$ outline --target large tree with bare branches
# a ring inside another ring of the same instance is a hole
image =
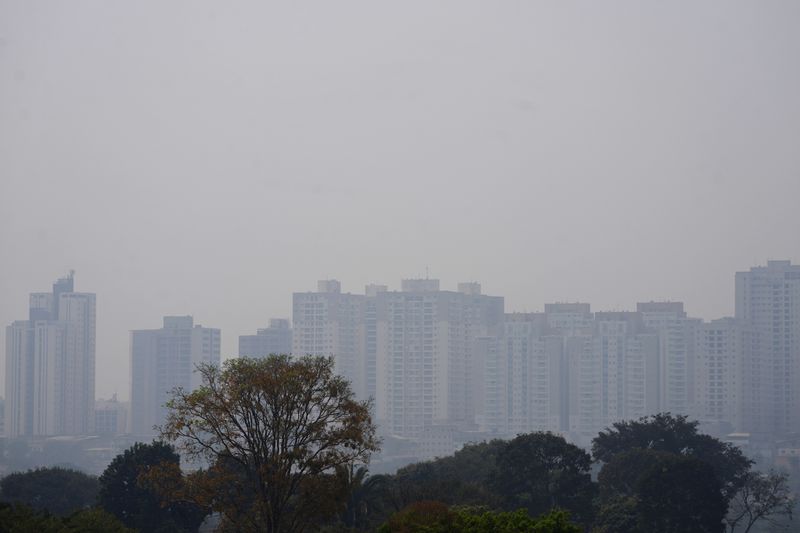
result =
[[[334,515],[348,496],[336,490],[335,471],[341,465],[366,464],[372,452],[378,449],[369,403],[356,400],[348,382],[333,373],[333,361],[329,358],[309,356],[295,358],[285,355],[276,355],[263,359],[238,358],[226,361],[222,368],[211,365],[199,366],[204,385],[192,392],[177,389],[168,405],[169,413],[161,432],[162,437],[174,443],[187,459],[205,461],[209,466],[177,480],[167,475],[158,483],[175,498],[187,499],[221,513],[224,525],[236,531],[301,532],[312,527],[327,515]]]

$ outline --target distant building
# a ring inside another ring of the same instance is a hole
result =
[[[239,357],[245,357],[262,358],[274,354],[290,354],[292,351],[292,330],[287,319],[271,319],[268,328],[258,329],[256,335],[245,335],[239,336]]]
[[[307,355],[334,356],[336,373],[349,380],[353,390],[359,398],[366,398],[365,313],[365,296],[341,292],[340,282],[333,280],[318,281],[318,292],[293,293],[293,316],[292,353],[298,356]]]
[[[192,390],[201,384],[201,377],[194,369],[201,363],[220,364],[220,350],[221,334],[219,329],[202,327],[194,324],[192,316],[166,316],[161,329],[131,331],[130,367],[131,371],[131,433],[138,436],[150,436],[155,434],[154,426],[162,424],[168,412],[164,406],[171,396],[171,391],[178,386],[186,390]]]
[[[92,433],[94,420],[96,299],[94,294],[74,292],[74,277],[70,275],[55,282],[51,293],[31,293],[28,320],[14,322],[6,330],[6,434],[10,437],[31,436],[84,435]]]
[[[419,440],[433,426],[442,425],[461,430],[474,429],[476,412],[480,410],[473,392],[482,385],[483,360],[477,360],[476,339],[497,335],[502,327],[504,298],[481,295],[478,284],[462,284],[457,292],[439,290],[439,280],[426,279],[422,280],[403,280],[401,292],[385,291],[375,295],[377,338],[375,410],[377,420],[384,423],[386,433]]]
[[[125,434],[127,431],[127,418],[128,406],[126,403],[118,401],[115,393],[111,399],[107,400],[100,399],[95,402],[95,434],[102,436],[113,436]]]
[[[660,394],[659,410],[679,414],[689,415],[694,409],[695,341],[698,328],[703,320],[687,317],[682,302],[647,302],[637,304],[637,311],[641,313],[645,326],[656,332],[659,337],[660,380],[659,384]]]
[[[484,391],[486,410],[483,414],[482,425],[489,433],[504,437],[508,437],[532,431],[561,431],[565,417],[567,382],[562,338],[548,328],[545,316],[540,313],[513,313],[505,315],[504,328],[500,337],[477,339],[478,351],[484,361]]]
[[[779,438],[800,431],[800,265],[792,265],[789,260],[768,261],[767,266],[752,267],[748,272],[737,272],[735,277],[736,289],[736,304],[735,317],[749,330],[751,337],[747,350],[752,350],[747,356],[751,361],[743,375],[743,402],[747,410],[744,415],[742,430],[752,433],[768,434]]]
[[[570,430],[580,436],[582,442],[587,442],[600,431],[621,420],[638,418],[660,411],[659,335],[646,327],[642,314],[637,312],[596,312],[594,316],[592,335],[578,337],[578,350],[573,355],[574,359],[570,368],[575,375],[571,382],[576,388],[569,396],[573,415]]]
[[[695,402],[693,415],[701,424],[704,429],[715,434],[726,434],[745,426],[743,420],[753,405],[747,400],[744,385],[748,374],[759,371],[753,365],[750,347],[751,337],[749,328],[732,318],[725,318],[703,323],[698,327],[696,343],[695,380]]]

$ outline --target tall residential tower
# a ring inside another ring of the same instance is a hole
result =
[[[96,304],[95,294],[74,292],[74,278],[72,273],[66,277],[58,280],[50,293],[31,293],[28,320],[14,322],[6,329],[6,435],[10,437],[29,436],[86,435],[93,431],[95,380],[95,336]]]
[[[168,316],[163,318],[163,327],[159,329],[132,331],[130,356],[131,378],[131,432],[138,436],[150,436],[156,433],[154,427],[163,423],[167,413],[165,406],[173,389],[179,386],[185,390],[192,390],[201,384],[201,375],[195,371],[197,364],[206,363],[220,365],[220,329],[206,328],[194,324],[192,316]]]

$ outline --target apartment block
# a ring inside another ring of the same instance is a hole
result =
[[[164,404],[171,398],[172,392],[177,386],[190,392],[202,383],[201,375],[195,371],[198,364],[220,364],[220,350],[221,334],[219,329],[195,325],[191,316],[168,316],[163,318],[163,328],[131,331],[130,367],[131,371],[131,403],[130,407],[131,431],[136,436],[151,436],[157,433],[155,426],[162,425],[168,412]]]
[[[263,358],[273,354],[290,354],[292,351],[292,331],[288,319],[271,319],[267,328],[258,329],[256,335],[245,335],[239,336],[239,357]]]
[[[367,375],[365,325],[365,296],[341,292],[341,284],[336,280],[324,280],[318,282],[318,292],[293,293],[293,320],[292,353],[296,355],[306,355],[333,356],[336,373],[349,380],[356,395],[362,399],[367,397]]]
[[[782,437],[800,431],[800,265],[792,265],[789,260],[769,261],[766,266],[753,267],[748,272],[737,272],[735,278],[736,307],[735,316],[748,330],[751,336],[747,345],[748,357],[752,362],[743,374],[744,402],[749,411],[744,414],[742,424],[746,431]]]
[[[31,436],[84,435],[92,433],[94,420],[96,298],[94,294],[74,292],[74,276],[70,275],[55,282],[51,293],[31,293],[28,320],[16,321],[6,329],[6,434],[10,437]]]
[[[481,409],[471,394],[483,374],[483,362],[474,350],[476,338],[497,335],[503,324],[503,298],[482,295],[478,284],[462,284],[459,291],[440,291],[438,279],[415,279],[402,281],[402,290],[381,292],[376,295],[377,348],[376,367],[376,416],[389,434],[419,439],[428,428],[436,425],[449,426],[459,429],[475,429],[475,412]]]

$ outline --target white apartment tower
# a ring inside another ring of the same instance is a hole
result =
[[[743,380],[747,379],[751,384],[756,382],[746,377],[754,373],[759,374],[758,365],[753,365],[750,350],[751,337],[747,328],[732,318],[723,318],[701,324],[697,331],[695,371],[695,396],[694,417],[705,427],[716,434],[723,434],[742,429],[742,418],[753,408],[756,397],[751,393],[759,394],[760,390],[745,393]]]
[[[694,400],[695,388],[694,383],[695,371],[694,367],[697,330],[703,322],[699,319],[687,317],[682,302],[646,302],[637,304],[637,311],[641,313],[646,327],[658,334],[659,340],[659,385],[660,393],[659,410],[682,415],[690,415],[694,410]]]
[[[318,281],[318,292],[293,293],[293,317],[292,354],[299,355],[333,356],[336,373],[348,379],[357,398],[367,398],[365,344],[365,296],[341,292],[340,282],[333,280]]]
[[[54,284],[52,293],[31,293],[28,320],[15,322],[7,327],[6,346],[6,433],[8,437],[29,436],[84,435],[93,432],[95,377],[96,298],[92,293],[75,293],[73,273]]]
[[[448,426],[460,429],[475,429],[476,403],[471,391],[476,389],[483,372],[483,360],[476,357],[475,340],[481,337],[498,335],[503,319],[503,297],[482,296],[478,283],[461,284],[458,292],[439,290],[439,281],[432,279],[403,280],[401,292],[387,291],[377,293],[375,303],[377,338],[375,416],[388,434],[419,439],[434,426]]]
[[[168,316],[163,319],[163,328],[150,330],[136,330],[131,332],[130,366],[131,370],[131,403],[130,407],[131,431],[136,436],[152,436],[157,432],[154,428],[164,422],[167,412],[164,404],[170,399],[172,390],[179,386],[185,390],[193,390],[202,383],[201,376],[195,370],[196,366],[203,363],[219,365],[221,334],[219,329],[202,327],[194,324],[192,316]]]
[[[800,265],[792,265],[789,260],[768,261],[767,266],[753,267],[747,272],[737,272],[735,277],[736,295],[735,316],[750,333],[751,337],[747,347],[754,362],[744,375],[743,390],[745,405],[751,410],[743,416],[743,429],[755,433],[763,433],[778,437],[800,431]]]
[[[659,399],[659,340],[657,334],[650,332],[645,326],[641,314],[634,312],[597,312],[594,316],[593,332],[590,339],[586,336],[578,336],[574,338],[575,345],[573,370],[576,374],[573,382],[576,388],[569,397],[575,402],[574,411],[577,415],[572,430],[585,439],[591,439],[599,431],[620,420],[638,418],[658,411]]]
[[[506,315],[502,335],[498,338],[484,338],[479,340],[479,349],[484,351],[485,371],[483,392],[486,410],[482,419],[485,429],[492,434],[504,437],[512,437],[518,434],[533,431],[561,431],[566,419],[566,412],[561,409],[566,406],[567,388],[563,338],[548,328],[545,315],[541,313],[513,313]]]

